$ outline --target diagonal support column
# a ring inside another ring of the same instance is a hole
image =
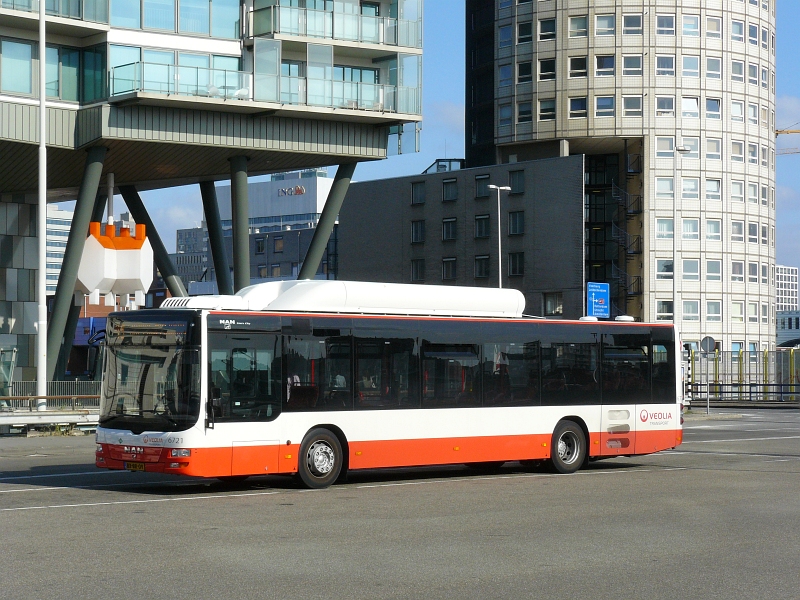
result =
[[[104,222],[103,216],[104,218],[105,209],[107,198],[107,194],[98,193],[93,210],[91,218],[91,222]],[[87,234],[88,237],[88,231]]]
[[[232,219],[233,262],[234,274],[233,288],[236,292],[250,285],[250,256],[249,233],[249,204],[247,174],[247,156],[237,156],[229,159],[231,166],[231,197]]]
[[[184,297],[188,296],[187,292],[167,251],[139,195],[134,186],[119,186],[118,190],[122,196],[136,224],[144,224],[147,237],[153,249],[155,263],[172,297]]]
[[[357,163],[348,163],[339,165],[332,186],[320,217],[302,266],[298,275],[298,279],[313,279],[319,267],[345,197]]]
[[[224,250],[224,244],[223,233],[219,211],[215,185],[211,180],[206,182],[200,182],[200,187],[212,256],[218,288],[218,293],[224,295],[233,295],[233,289],[227,257]]]
[[[78,303],[78,295],[83,299],[83,294],[74,294],[74,301],[70,309],[67,320],[61,347],[56,365],[56,370],[51,378],[55,381],[62,381],[66,378],[66,373],[77,327],[82,307],[82,302]]]
[[[57,286],[49,325],[47,329],[47,366],[48,380],[52,380],[66,326],[73,300],[78,271],[85,244],[86,236],[95,203],[107,148],[96,146],[88,149],[83,178],[80,187]]]

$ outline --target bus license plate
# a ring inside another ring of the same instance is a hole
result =
[[[124,468],[130,471],[138,471],[145,472],[145,463],[137,462],[124,462]]]

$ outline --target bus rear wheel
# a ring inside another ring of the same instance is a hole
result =
[[[574,422],[565,420],[558,423],[553,433],[551,447],[551,463],[554,471],[563,474],[569,474],[578,471],[586,460],[586,438],[582,429]]]
[[[341,472],[343,464],[343,454],[341,445],[336,435],[324,428],[318,428],[309,432],[301,445],[298,466],[298,475],[302,483],[307,487],[313,489],[320,489],[328,487],[337,480]]]

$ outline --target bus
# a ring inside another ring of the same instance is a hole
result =
[[[107,322],[96,455],[96,467],[225,479],[270,474],[292,474],[309,488],[323,488],[359,469],[458,464],[495,467],[511,460],[535,465],[548,460],[555,473],[573,473],[594,459],[646,454],[677,447],[682,441],[678,341],[672,324],[552,320],[524,316],[524,297],[517,290],[332,281],[274,281],[251,286],[232,296],[171,297],[160,308],[111,313]]]

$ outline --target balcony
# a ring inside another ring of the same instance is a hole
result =
[[[111,68],[109,85],[111,99],[129,99],[131,95],[145,94],[166,97],[185,97],[206,104],[210,101],[240,101],[235,103],[240,109],[251,102],[252,109],[245,112],[257,112],[268,108],[260,103],[366,111],[373,113],[395,113],[421,115],[420,89],[359,82],[349,82],[302,77],[278,76],[226,70],[141,62],[135,62]]]
[[[45,9],[48,16],[76,19],[99,23],[108,24],[109,0],[45,0]],[[0,8],[38,13],[39,9],[39,0],[0,0]]]
[[[278,34],[373,44],[379,44],[413,48],[422,48],[422,20],[405,20],[396,18],[349,14],[284,6],[272,6],[256,9],[250,15],[248,38]]]
[[[285,76],[255,74],[255,101],[266,102],[278,102],[283,104],[394,113],[410,114],[421,115],[421,103],[418,89],[390,85]]]

